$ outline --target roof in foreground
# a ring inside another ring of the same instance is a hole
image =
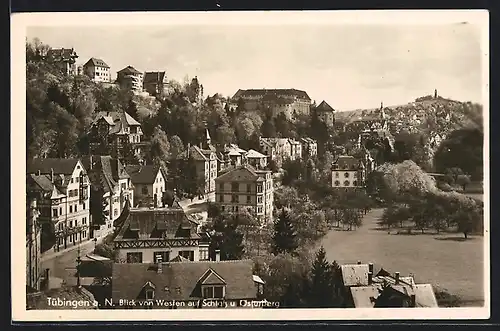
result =
[[[67,158],[69,159],[61,158],[34,158],[27,161],[27,173],[35,173],[39,171],[42,174],[50,174],[52,170],[56,174],[72,174],[79,160],[80,159],[74,158]]]
[[[83,65],[86,66],[92,65],[96,67],[101,67],[110,68],[103,60],[96,58],[92,57]]]
[[[159,273],[157,264],[129,263],[114,263],[113,270],[112,295],[117,298],[132,299],[140,299],[145,285],[149,284],[156,288],[155,299],[176,300],[185,300],[201,298],[201,283],[207,284],[211,279],[226,285],[226,299],[247,299],[256,297],[256,288],[253,278],[253,262],[249,260],[236,260],[234,261],[206,261],[162,263],[162,269]]]

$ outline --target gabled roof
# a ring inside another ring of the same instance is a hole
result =
[[[226,285],[226,283],[224,279],[213,270],[214,269],[209,268],[205,273],[199,280],[198,282],[203,285]]]
[[[117,123],[123,123],[124,127],[131,126],[140,126],[141,124],[130,115],[126,112],[121,111],[118,111],[114,112],[99,112],[97,116],[96,122],[102,118],[110,125],[114,125],[114,126],[118,127]]]
[[[154,183],[159,171],[161,173],[160,166],[154,165],[128,165],[125,169],[129,175],[133,184],[150,184]],[[163,177],[163,171],[162,174]],[[166,180],[166,178],[163,179]]]
[[[142,74],[142,72],[138,71],[138,70],[131,66],[128,66],[124,68],[121,70],[117,72],[119,73],[130,74],[134,75],[135,74]]]
[[[267,156],[259,152],[252,149],[251,149],[247,152],[246,157],[249,158],[266,158]]]
[[[85,67],[89,66],[100,67],[110,68],[103,60],[91,57],[83,66]]]
[[[71,175],[73,172],[79,161],[79,159],[73,158],[66,158],[68,159],[60,158],[34,158],[27,161],[27,173],[37,173],[39,170],[41,174],[50,174],[52,169],[55,174],[60,174]]]
[[[148,280],[156,286],[155,299],[174,300],[183,301],[187,300],[198,299],[202,297],[200,279],[210,268],[226,282],[225,299],[252,299],[257,297],[257,290],[253,280],[253,262],[249,260],[237,260],[233,261],[222,261],[218,262],[212,261],[163,263],[161,272],[158,272],[157,266],[153,264],[131,263],[115,263],[113,267],[112,298],[139,299],[142,287]]]
[[[337,166],[336,170],[357,170],[361,165],[360,160],[359,160],[352,156],[342,155],[337,158],[333,163],[334,166]]]
[[[92,156],[84,156],[82,159],[82,164],[89,174],[89,178],[91,182],[91,185],[96,185],[104,184],[103,187],[105,192],[113,192],[120,179],[131,178],[120,161],[109,156],[104,156],[94,155]],[[92,160],[92,170],[90,166],[91,158]]]
[[[333,112],[335,111],[327,102],[323,100],[316,108],[316,111],[325,112]]]
[[[145,72],[145,73],[143,81],[145,83],[160,83],[164,81],[165,75],[165,71],[160,71],[162,72]]]

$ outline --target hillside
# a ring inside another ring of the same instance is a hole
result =
[[[447,135],[451,131],[461,128],[470,127],[482,127],[482,106],[474,103],[451,100],[439,97],[435,98],[427,96],[427,97],[418,98],[419,101],[411,102],[405,105],[388,106],[383,108],[385,114],[391,127],[391,131],[398,131],[397,127],[413,127],[414,129]],[[336,113],[336,121],[348,124],[357,121],[380,116],[381,108],[374,109],[360,109],[349,111],[345,111]]]

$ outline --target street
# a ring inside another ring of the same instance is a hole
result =
[[[42,270],[49,268],[50,270],[50,275],[49,277],[53,279],[57,278],[63,280],[67,277],[67,273],[66,269],[76,268],[76,260],[78,256],[78,249],[76,245],[72,249],[57,256],[47,258],[45,261],[42,257]],[[92,240],[81,244],[80,249],[80,256],[82,257],[94,250],[95,244]]]

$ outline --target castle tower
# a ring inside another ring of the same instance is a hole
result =
[[[438,96],[437,88],[436,90],[435,88],[434,95],[435,100]]]

